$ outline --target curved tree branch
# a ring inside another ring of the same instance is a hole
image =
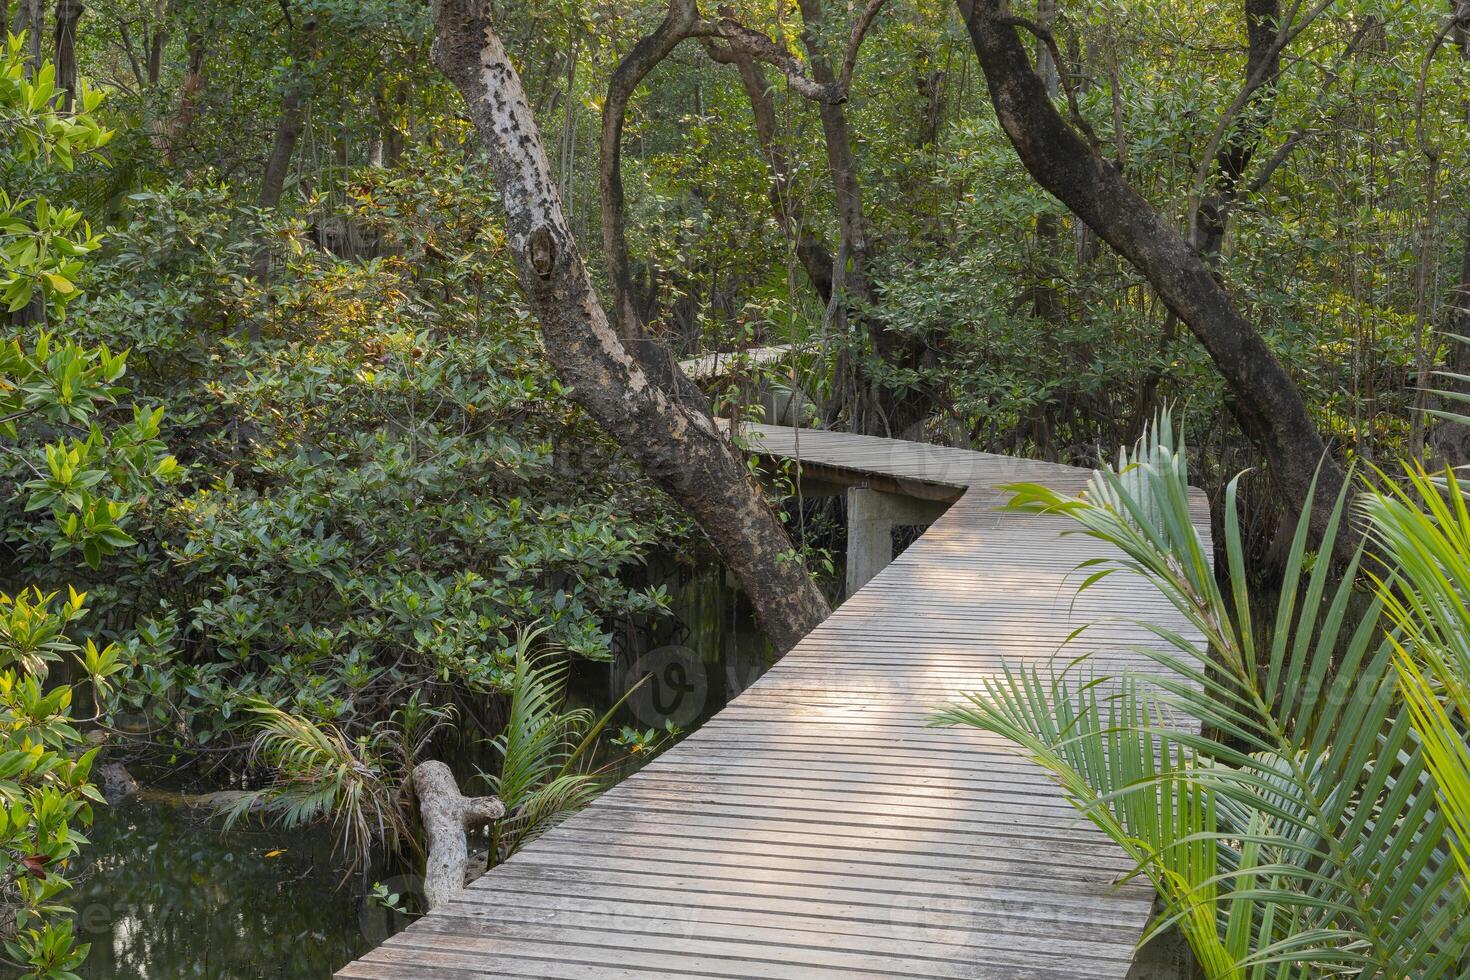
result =
[[[682,42],[694,35],[710,33],[710,26],[700,18],[695,0],[670,0],[668,14],[653,33],[641,39],[619,63],[612,74],[602,112],[600,147],[600,175],[602,236],[613,294],[613,308],[619,333],[627,343],[643,336],[644,327],[634,302],[625,226],[625,197],[621,174],[621,141],[628,104],[641,81]]]
[[[761,60],[780,69],[795,92],[820,103],[837,104],[846,98],[861,44],[886,0],[869,0],[851,28],[839,75],[832,81],[818,81],[809,76],[798,58],[766,35],[735,21],[731,7],[721,7],[721,18],[713,23],[702,18],[695,0],[670,0],[667,14],[655,31],[640,40],[617,66],[610,79],[602,114],[600,179],[602,202],[602,236],[613,294],[613,307],[619,333],[628,342],[642,336],[645,329],[633,298],[631,267],[626,238],[625,194],[621,176],[621,141],[628,104],[641,81],[685,40],[695,37],[706,39],[706,48],[714,60],[737,65],[752,105],[763,150],[773,175],[771,190],[779,221],[794,241],[799,259],[825,303],[831,296],[831,258],[826,249],[790,211],[785,161],[776,157],[774,116],[763,77],[754,63]],[[712,41],[717,37],[724,42],[723,48]]]
[[[751,107],[761,152],[769,172],[767,195],[778,224],[792,245],[796,256],[812,285],[824,304],[830,303],[833,294],[834,260],[826,244],[808,222],[793,181],[790,163],[779,142],[777,118],[768,82],[758,63],[745,54],[717,44],[712,39],[705,39],[705,49],[714,61],[736,66]]]
[[[1114,166],[1079,137],[1056,110],[1014,27],[1003,22],[1006,0],[957,0],[999,119],[1021,162],[1041,186],[1056,196],[1147,278],[1170,311],[1189,327],[1207,351],[1231,394],[1231,409],[1242,428],[1270,464],[1272,475],[1291,507],[1313,502],[1313,533],[1319,540],[1346,477],[1340,465],[1330,456],[1295,383],[1195,249],[1123,178]]]

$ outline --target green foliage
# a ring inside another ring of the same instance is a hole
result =
[[[1034,669],[1012,670],[940,718],[1004,734],[1050,772],[1076,807],[1129,852],[1163,899],[1166,910],[1152,932],[1177,924],[1209,977],[1324,976],[1346,971],[1393,977],[1447,976],[1459,971],[1467,939],[1467,893],[1447,841],[1449,822],[1436,789],[1434,752],[1420,736],[1395,674],[1395,651],[1380,623],[1381,601],[1362,609],[1353,597],[1356,559],[1335,584],[1331,561],[1309,561],[1305,513],[1289,549],[1284,583],[1268,644],[1257,643],[1233,482],[1226,499],[1224,543],[1233,590],[1223,593],[1192,521],[1184,456],[1166,415],[1132,455],[1095,475],[1084,498],[1069,498],[1040,486],[1020,486],[1012,507],[1069,515],[1090,535],[1121,549],[1121,558],[1091,560],[1085,588],[1118,571],[1139,575],[1155,586],[1203,637],[1203,642],[1150,624],[1162,647],[1143,651],[1159,674],[1097,676],[1085,655],[1059,677]],[[1345,503],[1338,501],[1323,550],[1339,532]],[[1184,719],[1200,719],[1216,737],[1194,734]]]
[[[139,623],[117,705],[119,721],[180,749],[247,738],[258,700],[356,738],[393,713],[410,689],[439,704],[509,691],[518,629],[540,621],[558,648],[594,660],[610,656],[609,615],[660,613],[668,599],[661,591],[630,587],[622,577],[653,545],[684,533],[660,501],[574,407],[542,358],[537,337],[515,290],[501,234],[481,220],[494,201],[459,162],[428,149],[396,171],[364,173],[353,187],[351,219],[382,239],[385,256],[347,261],[316,251],[299,222],[276,222],[265,234],[286,272],[267,286],[251,276],[255,251],[237,246],[237,228],[261,229],[254,209],[236,207],[228,188],[169,187],[133,195],[137,208],[127,227],[113,230],[91,297],[75,317],[83,336],[127,338],[142,390],[168,400],[175,429],[169,443],[195,466],[174,497],[153,501],[139,559],[95,588],[113,625]],[[259,325],[261,339],[242,343],[238,333],[247,322]]]
[[[106,556],[135,542],[122,525],[134,503],[152,485],[178,476],[178,466],[158,438],[163,409],[134,406],[131,423],[113,423],[104,416],[128,390],[117,383],[126,371],[126,353],[113,353],[106,344],[90,348],[41,329],[32,337],[12,336],[0,348],[0,436],[9,442],[3,474],[26,490],[24,511],[49,511],[55,523],[46,529],[27,528],[24,516],[13,511],[20,495],[7,502],[7,536],[41,535],[54,557],[77,549],[94,570]],[[0,62],[0,122],[8,139],[0,163],[7,189],[31,185],[101,149],[111,136],[96,121],[102,93],[82,87],[76,112],[64,113],[54,105],[59,96],[49,63],[27,79],[22,39],[11,37]],[[40,322],[60,318],[80,293],[76,283],[85,257],[101,244],[76,210],[52,206],[43,195],[16,201],[0,190],[0,302],[11,314],[37,304]]]
[[[115,384],[125,372],[125,354],[113,354],[104,346],[89,350],[73,342],[57,343],[55,336],[41,330],[28,350],[17,337],[0,350],[0,413],[0,433],[31,451],[13,450],[13,466],[25,467],[33,477],[22,485],[29,492],[24,511],[47,510],[55,517],[49,532],[52,556],[79,549],[90,568],[97,569],[104,557],[137,543],[121,526],[135,502],[157,485],[179,478],[181,468],[159,438],[164,409],[133,406],[131,422],[105,426],[93,420],[128,390]],[[41,434],[74,429],[82,434],[47,442]]]
[[[82,259],[101,244],[77,209],[52,205],[41,193],[24,199],[14,196],[56,170],[71,171],[77,160],[102,149],[113,135],[97,122],[102,92],[81,87],[78,112],[64,113],[55,106],[59,96],[52,65],[45,63],[33,77],[28,77],[24,37],[9,35],[0,51],[0,133],[6,140],[0,155],[0,307],[11,313],[25,308],[38,296],[48,310],[58,315],[78,294],[77,279],[83,266]]]
[[[1450,832],[1449,843],[1460,866],[1463,881],[1470,888],[1470,748],[1466,734],[1470,729],[1470,553],[1470,513],[1465,496],[1467,489],[1453,471],[1446,471],[1442,479],[1432,477],[1421,467],[1405,466],[1405,487],[1389,484],[1388,492],[1366,496],[1362,503],[1387,573],[1377,578],[1378,592],[1396,631],[1390,636],[1397,653],[1395,666],[1412,721],[1426,755]]]
[[[0,902],[9,923],[3,934],[7,955],[31,976],[66,978],[86,954],[86,946],[75,946],[62,894],[70,887],[65,868],[86,840],[79,829],[91,821],[91,804],[101,798],[88,780],[97,749],[88,747],[72,713],[74,690],[71,684],[45,684],[51,666],[65,661],[72,670],[90,679],[99,698],[107,692],[107,677],[116,670],[116,649],[74,644],[67,632],[84,614],[84,596],[73,593],[64,598],[29,589],[13,596],[0,594]]]
[[[500,205],[472,151],[459,97],[429,68],[430,10],[417,0],[294,0],[265,16],[253,4],[96,1],[78,37],[81,66],[109,80],[107,98],[83,85],[77,114],[58,112],[53,69],[28,72],[20,41],[7,41],[0,71],[0,304],[36,324],[0,346],[0,467],[10,588],[87,589],[91,618],[71,625],[105,643],[88,668],[112,685],[103,719],[181,761],[205,747],[232,777],[253,766],[275,780],[250,805],[303,820],[341,818],[348,853],[379,845],[409,758],[409,720],[521,699],[521,729],[502,748],[522,759],[563,758],[576,717],[537,729],[533,688],[564,714],[556,678],[537,680],[522,668],[524,631],[537,622],[557,656],[607,659],[617,618],[663,611],[668,596],[628,584],[647,554],[689,542],[689,527],[583,416],[548,367],[495,218]],[[784,219],[840,255],[837,210],[818,110],[768,72],[784,183],[776,200],[743,85],[690,43],[658,67],[630,106],[622,156],[636,294],[654,330],[678,351],[811,340],[797,383],[821,399],[847,393],[855,364],[883,389],[939,393],[927,435],[938,442],[1094,464],[1134,439],[1157,405],[1175,399],[1198,481],[1215,492],[1256,456],[1207,357],[1133,270],[1029,179],[991,114],[952,3],[912,0],[877,17],[846,102],[874,265],[875,309],[823,303],[809,286]],[[1337,2],[1291,46],[1246,181],[1283,147],[1289,156],[1235,208],[1218,273],[1298,382],[1333,445],[1366,460],[1412,455],[1414,379],[1451,347],[1433,334],[1460,254],[1470,136],[1462,122],[1463,59],[1448,44],[1424,63],[1424,104],[1414,105],[1426,39],[1438,32],[1444,5],[1379,6]],[[1065,4],[1054,26],[1084,113],[1131,183],[1177,228],[1187,227],[1206,145],[1244,78],[1240,3]],[[660,8],[537,2],[497,12],[558,159],[560,193],[596,275],[599,114],[609,70],[664,15]],[[1361,655],[1416,700],[1410,726],[1426,746],[1444,716],[1463,724],[1430,650],[1443,639],[1404,633],[1405,653]],[[1159,854],[1174,892],[1250,893],[1231,876],[1245,854],[1195,844]],[[507,842],[589,790],[551,763],[509,770],[527,807],[506,826]],[[307,99],[280,207],[259,210],[257,185],[289,92]],[[1250,830],[1210,786],[1190,793],[1161,783],[1149,807],[1175,793],[1182,820]],[[798,8],[737,4],[733,15],[802,49]],[[879,363],[867,327],[874,322],[927,352],[917,367]],[[791,522],[800,557],[831,572],[818,518],[803,509]],[[1142,740],[1097,726],[1095,734],[1133,768],[1149,761]],[[851,12],[832,11],[811,34],[830,54],[843,46]],[[1195,744],[1154,762],[1193,778],[1213,756]],[[1438,196],[1429,201],[1417,118],[1442,161]],[[1242,534],[1260,540],[1279,523],[1256,495]],[[1211,639],[1249,642],[1228,596]],[[1443,792],[1455,761],[1449,742],[1427,763]],[[623,748],[642,756],[668,733],[628,730]],[[1151,709],[1159,693],[1142,684],[1128,702]],[[1214,915],[1193,911],[1191,929],[1207,938]],[[1232,956],[1251,933],[1243,926],[1221,941]],[[750,401],[740,390],[718,405],[741,415]],[[1162,548],[1188,521],[1134,547]],[[1265,781],[1266,762],[1230,764]],[[1179,569],[1148,565],[1161,583]]]
[[[71,683],[49,683],[52,666],[63,662],[68,676],[88,683],[93,706],[101,713],[122,665],[120,646],[72,639],[84,611],[84,595],[68,587],[66,597],[34,587],[0,596],[0,906],[5,955],[30,977],[73,978],[89,947],[77,943],[61,896],[70,886],[65,870],[81,845],[98,793],[88,780],[97,749],[88,744],[71,712],[78,688]],[[116,550],[136,544],[124,525],[139,498],[180,471],[158,437],[164,410],[134,407],[131,424],[108,418],[125,389],[118,385],[126,370],[125,356],[22,327],[0,345],[0,447],[4,452],[6,537],[50,544],[48,559],[78,550],[92,570]],[[108,142],[96,119],[101,94],[82,88],[75,113],[57,111],[52,67],[44,64],[28,80],[20,40],[11,38],[0,61],[0,124],[6,137],[0,161],[7,188],[45,179]],[[76,211],[54,207],[42,196],[19,200],[0,192],[0,301],[11,312],[33,308],[39,321],[60,317],[77,294],[82,258],[99,243]],[[53,520],[42,528],[26,520],[27,512],[48,511]],[[72,570],[60,562],[53,567],[64,576]]]

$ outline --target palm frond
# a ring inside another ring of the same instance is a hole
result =
[[[502,860],[569,814],[589,804],[605,785],[604,774],[592,766],[595,745],[603,729],[641,683],[635,685],[600,717],[585,708],[565,710],[567,663],[561,660],[535,659],[529,649],[538,632],[523,633],[517,647],[509,716],[505,729],[491,743],[501,759],[500,772],[484,776],[507,809],[507,816],[493,827],[492,855]]]
[[[348,869],[367,865],[375,843],[386,842],[393,847],[408,834],[397,791],[375,766],[356,752],[352,743],[333,727],[316,724],[262,701],[253,706],[260,730],[251,755],[271,768],[274,780],[266,787],[241,795],[221,809],[228,827],[250,812],[266,812],[288,829],[323,822],[332,824],[338,832],[337,848],[348,858]]]
[[[1394,625],[1397,680],[1425,756],[1446,821],[1463,881],[1470,882],[1470,750],[1465,733],[1470,727],[1470,512],[1464,488],[1452,470],[1435,477],[1416,464],[1404,467],[1405,484],[1365,498],[1361,507],[1370,521],[1384,568],[1391,570],[1376,578],[1378,592]]]
[[[1300,515],[1267,642],[1258,645],[1233,480],[1225,495],[1224,546],[1231,585],[1228,596],[1217,584],[1206,544],[1191,522],[1186,457],[1166,413],[1114,468],[1097,471],[1080,499],[1034,485],[1017,486],[1012,508],[1068,515],[1089,535],[1117,548],[1117,558],[1089,561],[1085,589],[1111,570],[1139,575],[1162,594],[1205,641],[1168,627],[1144,623],[1160,643],[1141,651],[1158,669],[1134,676],[1096,676],[1077,689],[1037,674],[1009,674],[939,720],[974,725],[1005,735],[1046,768],[1083,813],[1126,849],[1157,888],[1167,910],[1158,928],[1177,923],[1210,977],[1318,976],[1347,970],[1364,975],[1431,977],[1457,975],[1463,956],[1465,894],[1444,844],[1447,824],[1429,774],[1429,755],[1398,690],[1394,648],[1381,629],[1382,600],[1361,604],[1353,594],[1360,558],[1340,572],[1308,552],[1309,511]],[[1347,507],[1343,495],[1330,513],[1321,552],[1330,556]],[[1212,737],[1173,723],[1180,715],[1206,722]]]

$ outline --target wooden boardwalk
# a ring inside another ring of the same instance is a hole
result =
[[[748,371],[756,367],[779,362],[790,357],[793,349],[791,344],[744,349],[732,352],[719,352],[707,354],[681,361],[680,368],[690,379],[705,380],[729,374]],[[803,347],[797,346],[796,353],[801,353]]]
[[[1075,492],[1088,476],[1076,468],[883,439],[755,426],[767,453],[894,480],[962,488],[963,494],[935,525],[760,679],[698,731],[474,884],[455,903],[420,920],[338,974],[350,978],[536,977],[617,980],[657,977],[772,978],[995,978],[1043,980],[1124,978],[1151,910],[1147,885],[1114,886],[1130,862],[1068,806],[1042,773],[989,733],[926,726],[933,709],[972,690],[1004,664],[1050,663],[1075,625],[1107,619],[1066,649],[1095,649],[1110,667],[1148,669],[1148,662],[1127,650],[1149,638],[1119,617],[1146,617],[1185,628],[1180,617],[1144,584],[1117,573],[1074,600],[1077,563],[1106,549],[1081,535],[1060,536],[1069,521],[996,511],[1007,496],[996,485],[1029,480]],[[1207,506],[1196,498],[1196,527],[1208,535]]]

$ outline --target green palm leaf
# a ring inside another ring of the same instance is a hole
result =
[[[1419,739],[1449,828],[1452,847],[1463,881],[1470,881],[1470,750],[1465,733],[1470,726],[1470,521],[1464,487],[1451,470],[1436,478],[1417,465],[1405,466],[1405,486],[1365,497],[1362,505],[1387,572],[1376,579],[1380,596],[1395,627],[1396,670],[1400,689]]]
[[[1186,458],[1166,414],[1116,467],[1097,472],[1079,499],[1034,484],[1015,487],[1014,509],[1069,515],[1085,533],[1118,549],[1117,558],[1089,561],[1085,589],[1111,569],[1140,576],[1167,598],[1199,636],[1144,622],[1159,642],[1141,651],[1157,669],[1134,676],[1091,676],[1079,686],[1034,672],[1006,674],[938,721],[976,725],[1003,734],[1049,771],[1075,806],[1131,854],[1158,891],[1166,911],[1149,935],[1176,923],[1209,977],[1312,977],[1344,973],[1389,977],[1458,977],[1463,967],[1465,894],[1444,843],[1449,825],[1430,774],[1431,756],[1400,693],[1394,650],[1381,625],[1383,603],[1354,597],[1359,559],[1340,572],[1307,551],[1309,512],[1297,524],[1267,639],[1257,642],[1233,481],[1225,493],[1224,546],[1232,589],[1219,588],[1206,544],[1191,522]],[[1347,506],[1340,497],[1329,518],[1322,554],[1331,554]],[[1205,722],[1209,735],[1177,723],[1181,716]]]
[[[347,871],[368,865],[375,843],[387,842],[390,847],[410,837],[396,788],[371,757],[364,757],[347,737],[331,725],[319,725],[262,701],[252,706],[260,731],[251,754],[268,765],[275,775],[272,782],[261,789],[237,795],[219,807],[228,827],[251,812],[269,813],[288,829],[320,822],[330,822],[338,832],[338,850],[349,858]]]
[[[583,708],[568,710],[564,708],[568,667],[566,660],[536,660],[529,649],[542,630],[523,633],[517,645],[509,718],[505,728],[491,743],[502,761],[498,773],[484,776],[507,809],[507,814],[492,830],[492,856],[502,860],[577,809],[586,806],[605,786],[605,774],[592,765],[597,739],[615,713],[641,684],[636,684],[600,717]]]

